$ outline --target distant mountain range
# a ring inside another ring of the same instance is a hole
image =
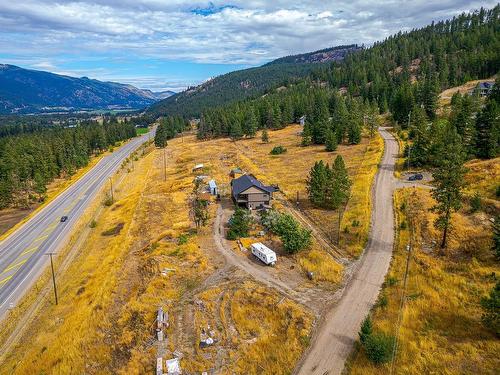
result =
[[[175,93],[168,91],[156,93],[149,90],[143,90],[130,85],[111,82],[104,82],[85,77],[77,78],[41,71],[24,69],[13,65],[0,64],[0,114],[59,112],[82,110],[109,109],[139,109],[144,108],[159,100],[167,98]]]
[[[181,115],[187,117],[198,117],[203,110],[212,106],[222,105],[265,94],[268,89],[305,77],[310,74],[312,70],[317,68],[319,64],[324,64],[343,60],[348,54],[357,52],[363,48],[356,45],[349,45],[330,48],[308,53],[283,57],[259,67],[241,70],[225,74],[210,80],[198,86],[189,88],[187,90],[153,104],[147,111],[153,115]]]

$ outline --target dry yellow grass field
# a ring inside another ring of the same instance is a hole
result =
[[[140,158],[123,171],[123,180],[116,190],[116,201],[112,206],[103,208],[95,227],[91,229],[76,257],[67,270],[58,276],[60,303],[55,307],[49,300],[44,304],[20,341],[7,356],[0,369],[0,374],[57,373],[145,373],[153,370],[157,351],[152,343],[155,312],[160,305],[170,312],[171,326],[167,331],[169,352],[178,349],[185,353],[181,363],[187,370],[207,368],[207,362],[197,346],[200,327],[214,315],[222,326],[221,337],[228,337],[224,355],[218,362],[226,373],[256,374],[262,372],[260,360],[263,349],[267,354],[265,373],[288,374],[307,345],[313,317],[303,306],[281,296],[277,291],[256,284],[243,274],[228,282],[225,268],[214,247],[211,225],[196,232],[188,209],[193,186],[193,166],[198,163],[205,163],[203,173],[216,179],[222,191],[229,191],[229,170],[237,165],[268,182],[280,184],[285,193],[293,196],[297,188],[301,190],[301,200],[305,200],[305,178],[314,160],[333,160],[334,155],[312,146],[309,150],[299,147],[298,126],[293,127],[270,133],[271,137],[280,138],[289,148],[290,162],[268,155],[273,143],[263,145],[256,139],[233,142],[226,139],[199,142],[191,135],[169,141],[166,153],[167,168],[164,182],[163,151],[157,150]],[[315,270],[319,280],[335,284],[340,281],[342,268],[315,242],[312,248],[290,260],[305,270]],[[364,163],[362,156],[367,147],[366,138],[361,146],[341,147],[351,173]],[[211,295],[225,299],[218,309],[192,312],[194,298],[200,298],[209,306]],[[207,276],[220,274],[231,294],[208,282]],[[276,174],[264,175],[262,166],[256,165],[259,160]],[[248,156],[249,151],[239,152],[243,148],[256,149],[255,155]],[[179,243],[180,235],[187,235],[187,243]],[[212,220],[215,215],[215,204],[210,207]],[[37,293],[32,290],[30,299]]]
[[[398,350],[394,368],[396,374],[495,374],[498,369],[499,363],[500,341],[482,326],[480,319],[482,311],[479,304],[480,298],[486,295],[495,283],[494,273],[498,274],[500,269],[491,252],[490,224],[483,212],[468,216],[465,211],[453,215],[454,228],[450,238],[449,247],[444,256],[440,256],[436,248],[440,234],[433,226],[434,214],[427,210],[434,204],[429,192],[421,189],[405,189],[397,191],[395,198],[398,230],[397,243],[393,259],[382,294],[388,304],[374,308],[373,317],[375,329],[396,335],[407,255],[406,246],[409,241],[409,229],[401,229],[401,222],[408,223],[408,210],[415,219],[415,244],[411,256],[405,304],[402,313]],[[349,367],[349,374],[388,374],[391,364],[375,366],[369,362],[361,349],[354,355]]]
[[[467,163],[468,172],[466,176],[467,188],[468,194],[479,193],[483,199],[484,198],[495,202],[491,202],[498,205],[498,199],[496,195],[496,191],[500,185],[500,158],[494,158],[496,159],[484,160],[473,160]]]

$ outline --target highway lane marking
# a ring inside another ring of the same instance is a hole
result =
[[[33,243],[38,242],[48,237],[48,234],[41,236],[37,238],[33,241]]]
[[[2,285],[12,278],[13,275],[12,275],[10,276],[9,276],[5,278],[2,280],[0,280],[0,286]]]
[[[13,269],[16,267],[20,266],[28,261],[29,258],[22,260],[19,262],[10,266],[7,268],[1,273],[0,274],[4,274]]]
[[[37,246],[30,248],[23,251],[20,255],[21,256],[37,250],[39,247],[40,246]]]
[[[57,226],[57,223],[53,223],[53,224],[47,227],[44,232],[45,232],[49,231]]]

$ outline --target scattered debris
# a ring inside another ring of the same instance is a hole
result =
[[[205,182],[203,181],[209,178],[209,176],[205,175],[200,175],[195,177],[195,181],[200,182]]]
[[[204,164],[196,164],[193,168],[192,170],[193,172],[196,171],[200,170],[204,168]]]
[[[163,358],[159,357],[158,359],[157,357],[156,374],[157,375],[163,375]]]
[[[182,374],[181,368],[180,365],[180,361],[178,357],[177,357],[167,360],[166,361],[166,366],[167,374],[172,375],[178,375]]]
[[[174,272],[175,272],[175,269],[165,268],[161,271],[162,276],[166,276],[169,274],[167,273]]]
[[[218,188],[215,180],[213,179],[209,181],[208,185],[210,193],[211,194],[215,196],[218,195]]]

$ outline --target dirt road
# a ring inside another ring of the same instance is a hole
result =
[[[338,303],[323,317],[312,341],[312,345],[298,365],[295,373],[299,375],[327,375],[340,374],[356,340],[361,323],[375,303],[391,260],[394,240],[393,194],[395,186],[394,168],[398,151],[398,144],[392,135],[385,129],[381,128],[380,133],[385,143],[385,152],[372,190],[373,206],[371,221],[372,225],[366,250],[356,267],[355,272]]]

